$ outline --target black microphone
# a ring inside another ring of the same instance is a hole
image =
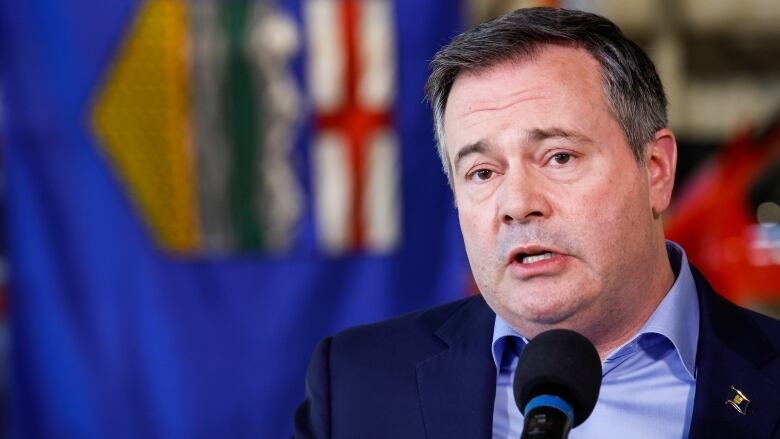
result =
[[[577,427],[585,421],[593,410],[597,401],[602,377],[601,362],[597,351],[588,339],[574,331],[562,329],[553,329],[539,334],[529,342],[522,352],[515,375],[513,387],[516,404],[524,415],[524,427],[521,439],[567,438],[571,428]]]

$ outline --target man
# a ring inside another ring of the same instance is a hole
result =
[[[595,411],[570,437],[780,437],[780,323],[732,305],[716,295],[676,244],[664,241],[661,215],[670,203],[677,153],[674,135],[666,126],[666,97],[651,61],[608,20],[588,13],[546,8],[517,10],[460,35],[436,55],[426,90],[434,112],[439,152],[454,194],[467,253],[481,295],[382,323],[351,329],[323,341],[314,352],[307,379],[307,399],[295,414],[295,437],[374,438],[517,438],[524,421],[513,400],[511,385],[518,356],[527,341],[548,328],[572,329],[591,339],[603,362],[603,382]]]

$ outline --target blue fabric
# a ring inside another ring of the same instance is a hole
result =
[[[389,439],[415,438],[489,438],[491,425],[488,409],[492,404],[495,381],[495,369],[487,352],[474,349],[490,345],[489,329],[495,316],[481,297],[475,297],[376,324],[353,328],[326,339],[320,344],[312,357],[307,376],[307,398],[296,413],[295,439],[354,438]]]
[[[684,437],[689,430],[696,384],[695,362],[699,328],[699,310],[695,283],[684,250],[675,243],[667,241],[667,251],[674,271],[677,275],[671,289],[635,336],[608,355],[602,366],[602,384],[596,407],[585,423],[572,430],[570,438],[601,437],[606,430],[618,437]],[[499,370],[493,419],[494,427],[493,438],[516,438],[522,433],[523,416],[515,404],[512,386],[518,358],[513,349],[505,349],[506,337],[516,337],[516,345],[523,346],[528,342],[497,315],[494,328],[493,357]]]
[[[294,155],[308,204],[292,254],[271,258],[256,254],[237,254],[216,258],[176,259],[158,250],[97,145],[89,123],[90,106],[142,1],[130,0],[27,0],[0,2],[0,63],[5,121],[4,146],[11,273],[12,384],[11,437],[139,438],[144,437],[283,437],[291,434],[293,410],[303,397],[305,366],[318,339],[343,328],[461,297],[466,287],[466,263],[450,194],[434,148],[429,112],[421,99],[427,61],[460,27],[461,11],[449,1],[396,0],[395,5],[399,57],[394,118],[402,144],[403,245],[393,254],[324,258],[313,243],[314,228],[309,159],[310,124],[304,124]],[[301,24],[301,0],[279,2]],[[296,60],[298,80],[303,81],[303,60]]]
[[[324,340],[312,357],[307,378],[308,397],[296,413],[296,438],[370,438],[487,439],[492,437],[493,404],[496,393],[496,366],[490,354],[495,315],[480,295],[469,299],[380,323],[351,329]],[[780,322],[736,306],[716,294],[702,276],[691,266],[698,297],[700,328],[696,353],[696,386],[689,438],[697,439],[726,437],[767,438],[780,436],[780,331]],[[745,416],[724,402],[730,396],[730,386],[740,389],[751,401]],[[606,425],[600,437],[622,437]],[[628,438],[643,434],[635,431]],[[683,367],[679,375],[688,375]]]

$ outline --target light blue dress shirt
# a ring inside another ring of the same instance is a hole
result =
[[[636,335],[609,355],[602,365],[602,383],[597,404],[589,419],[570,432],[570,439],[601,438],[687,438],[691,422],[696,382],[696,368],[695,364],[699,325],[699,308],[696,288],[685,253],[679,245],[667,240],[667,250],[676,278],[671,289]],[[524,418],[515,404],[512,387],[518,358],[513,349],[505,349],[508,337],[516,337],[519,351],[528,341],[497,315],[494,327],[493,344],[493,358],[497,366],[497,384],[493,418],[493,438],[520,438]]]

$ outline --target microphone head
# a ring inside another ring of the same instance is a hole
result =
[[[564,329],[554,329],[543,332],[532,339],[522,351],[515,375],[513,387],[515,400],[521,412],[525,414],[525,407],[532,398],[542,394],[559,396],[572,406],[574,414],[573,428],[585,421],[593,410],[597,401],[602,377],[602,371],[600,358],[594,346],[587,338],[576,332]]]

